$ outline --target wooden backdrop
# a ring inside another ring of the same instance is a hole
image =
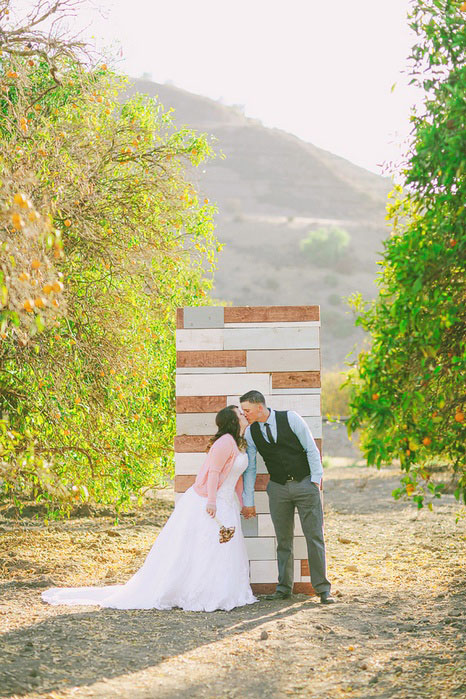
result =
[[[177,434],[175,441],[175,491],[177,500],[193,482],[203,460],[209,437],[215,433],[215,413],[228,404],[239,404],[239,397],[248,390],[255,389],[265,394],[267,406],[279,410],[296,410],[307,422],[322,454],[320,323],[319,306],[287,306],[219,307],[181,307],[177,312],[176,344],[177,348],[176,392]],[[265,490],[269,477],[262,458],[258,455],[255,499],[257,518],[242,521],[250,562],[250,577],[253,590],[257,593],[274,592],[277,579],[276,542]],[[294,591],[312,593],[308,568],[306,543],[296,514],[294,546]]]

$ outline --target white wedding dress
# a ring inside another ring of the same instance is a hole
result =
[[[241,452],[236,458],[224,482],[217,492],[217,519],[226,527],[236,527],[232,540],[225,543],[219,543],[219,524],[206,513],[207,498],[197,494],[192,486],[183,494],[152,547],[140,569],[124,584],[99,587],[51,588],[41,593],[42,600],[53,605],[95,605],[119,609],[152,609],[166,610],[176,607],[189,611],[203,611],[226,610],[258,601],[252,592],[249,581],[249,562],[241,526],[239,503],[234,489],[239,477],[247,467],[247,455]]]

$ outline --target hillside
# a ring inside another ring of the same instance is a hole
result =
[[[387,232],[385,221],[385,201],[391,186],[389,181],[281,130],[266,128],[257,121],[246,117],[237,109],[175,87],[136,79],[126,94],[137,92],[158,96],[166,108],[174,107],[177,126],[187,125],[217,138],[216,150],[224,152],[225,159],[218,158],[206,165],[204,173],[196,174],[202,193],[217,203],[219,211],[216,220],[218,237],[226,246],[220,255],[214,290],[215,297],[237,305],[286,304],[321,304],[322,310],[323,368],[342,367],[345,356],[362,338],[361,331],[355,328],[343,298],[358,290],[368,299],[375,295],[376,260]],[[333,225],[344,227],[351,236],[350,246],[344,258],[331,268],[315,267],[300,251],[299,242],[311,228]]]

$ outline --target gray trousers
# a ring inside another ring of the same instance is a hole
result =
[[[270,480],[267,486],[267,491],[269,499],[270,511],[277,539],[278,579],[277,590],[287,593],[292,592],[293,584],[293,545],[295,508],[297,508],[307,546],[311,582],[315,592],[319,594],[326,591],[330,591],[330,583],[326,576],[325,545],[323,534],[323,514],[320,490],[308,475],[301,482],[289,481],[283,485]]]

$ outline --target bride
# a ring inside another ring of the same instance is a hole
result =
[[[248,558],[240,520],[240,508],[242,504],[242,474],[248,464],[243,434],[248,423],[236,406],[228,406],[216,414],[217,433],[211,440],[207,455],[193,485],[184,493],[157,538],[140,569],[124,584],[99,587],[51,588],[41,593],[42,600],[53,605],[93,605],[121,609],[154,609],[165,610],[177,607],[188,611],[202,611],[227,610],[258,601],[250,587]]]

